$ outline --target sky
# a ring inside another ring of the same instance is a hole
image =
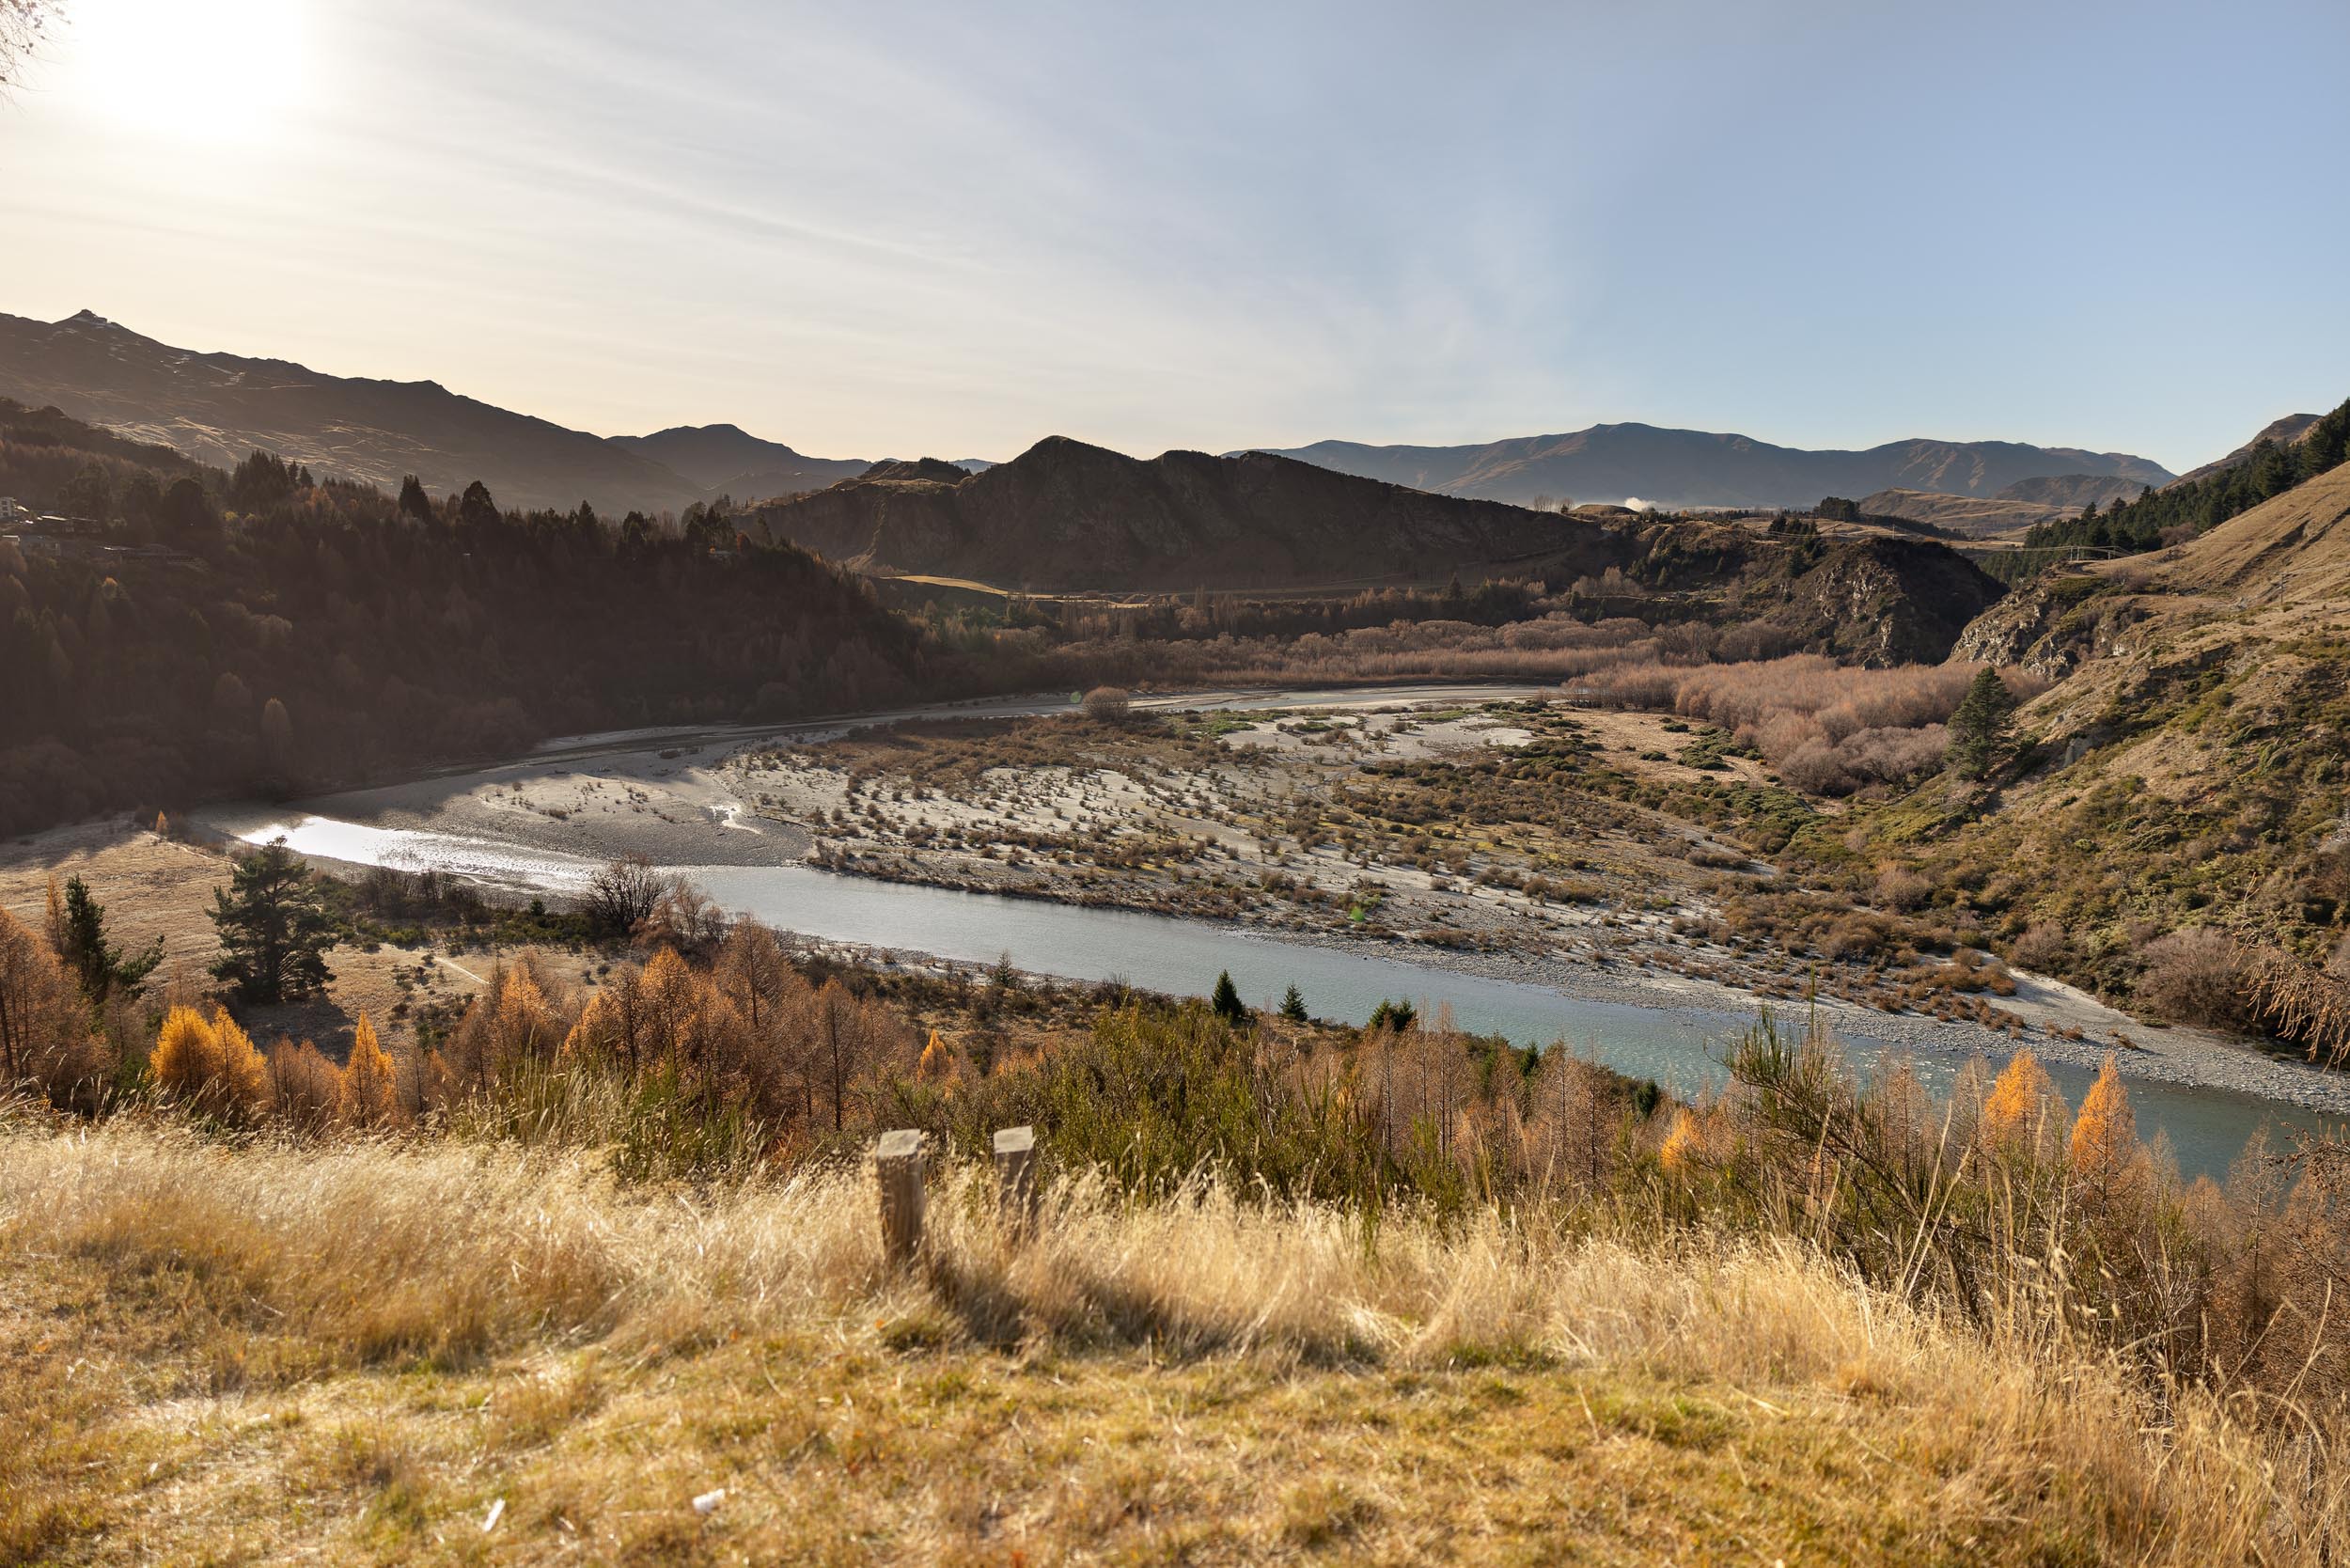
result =
[[[2337,0],[1925,5],[1791,0],[1453,4],[757,4],[744,0],[64,0],[65,17],[0,113],[0,311],[54,320],[86,307],[171,344],[296,360],[333,373],[421,380],[607,435],[724,420],[822,456],[1008,457],[1051,432],[1136,452],[1293,446],[1325,438],[1449,445],[1635,420],[1834,447],[1923,435],[2132,450],[2180,470],[2221,454],[2279,414],[2328,409],[2350,394],[2350,198],[2340,154],[2350,142],[2350,7]]]

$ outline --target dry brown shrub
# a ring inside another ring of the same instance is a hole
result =
[[[2056,973],[2071,961],[2073,949],[2071,934],[2063,925],[2052,920],[2040,920],[2031,924],[2014,942],[2012,956],[2014,964],[2028,970],[2043,974]]]
[[[2249,976],[2246,955],[2233,940],[2211,927],[2194,927],[2162,935],[2146,944],[2139,956],[2144,970],[2133,993],[2137,1003],[2149,1014],[2168,1022],[2209,1028],[2240,1029],[2251,1027]]]
[[[1875,886],[1874,896],[1877,902],[1890,909],[1906,913],[1923,907],[1930,900],[1934,891],[1934,882],[1911,869],[1897,865],[1888,865],[1880,873]]]
[[[79,993],[48,942],[6,912],[0,909],[0,1090],[29,1084],[57,1106],[94,1107],[100,1098],[107,1056],[92,1035],[89,1018],[80,1005]]]
[[[267,1054],[271,1103],[276,1118],[304,1132],[320,1132],[336,1122],[343,1096],[343,1071],[306,1039],[297,1043],[282,1038]]]

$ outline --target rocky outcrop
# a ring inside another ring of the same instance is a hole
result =
[[[2112,654],[2121,647],[2128,629],[2143,619],[2143,608],[2118,591],[2118,586],[2105,578],[2080,572],[2054,572],[2013,591],[1970,622],[1954,641],[1951,658],[2021,669],[2049,681],[2060,681],[2091,660]]]
[[[2004,588],[1964,557],[1936,542],[1891,538],[1865,538],[1833,543],[1786,583],[1784,606],[1766,618],[1810,646],[1859,663],[1879,666],[1944,660],[1969,623],[2000,599]]]

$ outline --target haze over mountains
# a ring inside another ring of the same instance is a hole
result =
[[[0,314],[0,395],[63,412],[228,466],[258,447],[326,474],[393,487],[412,472],[439,494],[481,478],[506,506],[569,508],[585,499],[603,512],[675,510],[725,494],[742,504],[812,492],[866,474],[870,460],[814,457],[725,423],[605,438],[454,393],[437,384],[332,376],[291,362],[177,349],[86,311],[54,324]],[[1943,496],[2004,504],[1936,517],[1935,504],[1891,498],[1881,510],[1981,533],[2024,525],[2096,494],[2128,494],[2173,477],[2144,457],[2006,442],[1904,441],[1859,451],[1804,451],[1735,435],[1616,423],[1570,433],[1454,447],[1371,446],[1335,440],[1270,453],[1330,471],[1465,499],[1510,503],[1643,500],[1664,507],[1810,507],[1828,494]],[[953,466],[979,472],[987,463],[964,458]]]
[[[820,487],[865,470],[865,461],[812,459],[728,426],[671,430],[642,437],[604,438],[453,393],[438,384],[333,376],[290,362],[177,349],[86,311],[52,324],[0,313],[0,395],[63,412],[229,467],[258,447],[329,475],[396,488],[412,472],[436,494],[455,491],[479,478],[506,506],[571,508],[584,499],[604,511],[679,510],[724,492],[744,499]]]
[[[1858,451],[1814,451],[1779,447],[1743,436],[1624,423],[1597,425],[1582,431],[1464,446],[1375,446],[1331,440],[1277,453],[1323,466],[1440,493],[1528,504],[1541,498],[1613,501],[1634,496],[1662,507],[1809,508],[1828,494],[1856,497],[1888,488],[1986,497],[2018,480],[2076,475],[2114,478],[2138,485],[2167,483],[2174,476],[2154,462],[2131,455],[1996,441],[1906,440]]]

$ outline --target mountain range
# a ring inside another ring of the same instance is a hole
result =
[[[1337,470],[1445,494],[1528,504],[1634,498],[1666,508],[1724,507],[1810,508],[1829,494],[1856,497],[1888,489],[1985,497],[2021,480],[2079,475],[2120,479],[2130,487],[2166,484],[2174,476],[2153,461],[2126,454],[1992,441],[1904,440],[1859,451],[1799,449],[1776,446],[1745,436],[1623,423],[1597,425],[1582,431],[1464,446],[1373,446],[1333,440],[1275,453]]]
[[[457,491],[478,478],[506,506],[569,509],[584,499],[604,511],[677,510],[724,493],[744,499],[820,487],[865,471],[868,462],[810,458],[728,425],[667,430],[649,436],[604,438],[453,393],[438,384],[333,376],[291,362],[176,349],[86,311],[52,324],[0,313],[0,393],[35,408],[47,405],[140,440],[167,445],[199,461],[229,467],[258,447],[318,472],[395,488],[413,473],[434,494]]]
[[[672,428],[646,435],[601,436],[459,395],[437,384],[332,376],[291,362],[177,349],[85,310],[55,323],[0,314],[0,395],[62,412],[227,466],[258,447],[321,473],[393,487],[411,472],[439,494],[481,478],[505,506],[568,508],[584,499],[607,512],[675,510],[725,494],[741,502],[803,494],[864,475],[868,460],[813,457],[727,424]],[[1334,440],[1268,454],[1422,492],[1518,505],[1637,498],[1663,507],[1810,507],[1827,495],[1863,496],[1892,490],[1990,499],[2024,481],[2115,486],[2127,494],[2172,476],[2143,457],[2005,442],[1903,441],[1860,451],[1807,451],[1721,433],[1613,423],[1574,432],[1454,447],[1373,446]],[[971,472],[990,467],[984,460],[963,459],[952,466]]]

